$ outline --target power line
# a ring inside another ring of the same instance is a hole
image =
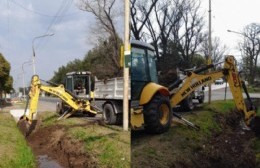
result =
[[[11,0],[9,1],[12,2],[14,4],[27,11],[41,16],[50,17],[65,17],[77,14],[75,13],[73,13],[65,15],[61,16],[63,15],[58,16],[60,15],[56,16],[58,15],[50,15],[39,12],[31,9],[26,8],[26,7],[21,4],[16,2],[17,1]]]
[[[50,31],[55,24],[59,24],[62,20],[65,15],[65,14],[68,10],[72,4],[73,0],[63,0],[61,3],[61,4],[58,10],[54,16],[52,20],[47,28],[47,29],[44,34],[54,33],[54,31]],[[47,38],[42,41],[40,41],[36,47],[36,48],[40,48],[38,47],[41,46],[41,48],[47,43],[48,39],[49,38]],[[40,45],[41,44],[43,45]]]

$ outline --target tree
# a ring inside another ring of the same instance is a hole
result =
[[[200,1],[184,0],[173,0],[171,1],[167,0],[155,1],[155,0],[147,2],[142,1],[132,0],[131,7],[133,11],[131,17],[132,22],[131,25],[133,35],[136,39],[140,39],[146,41],[151,41],[151,43],[155,48],[155,50],[158,62],[158,69],[163,71],[168,69],[175,64],[175,65],[179,63],[179,61],[175,61],[181,59],[183,67],[187,68],[192,65],[193,58],[196,53],[198,49],[198,46],[202,43],[204,35],[202,31],[204,24],[203,18],[199,12],[200,5]],[[146,27],[141,27],[144,23]],[[139,26],[139,29],[134,29]]]
[[[66,74],[66,73],[74,71],[86,71],[89,69],[87,68],[86,67],[81,64],[83,64],[81,60],[77,59],[74,60],[69,62],[68,62],[66,66],[63,66],[59,67],[58,71],[55,71],[54,74],[53,79],[52,77],[51,81],[58,84],[64,83],[65,78]]]
[[[97,46],[92,49],[92,50],[88,52],[82,62],[83,66],[84,67],[88,68],[92,73],[94,75],[98,77],[99,78],[103,79],[107,77],[111,78],[114,77],[120,76],[122,74],[118,70],[113,64],[113,60],[111,58],[112,53],[113,55],[113,51],[111,45],[112,45],[111,40],[113,40],[114,39],[110,38],[106,41],[104,41],[100,40]],[[119,42],[122,43],[122,41]]]
[[[243,62],[244,60],[245,73],[247,73],[249,78],[249,83],[252,84],[253,84],[256,76],[256,71],[258,59],[258,57],[260,53],[260,24],[255,23],[251,23],[244,28],[243,33],[241,33],[244,37],[243,42],[239,43],[239,47],[242,52]]]
[[[10,75],[10,71],[11,67],[9,63],[0,52],[0,97],[1,97],[3,93],[10,93],[11,89],[12,91],[13,85],[12,87],[13,82],[13,78]]]
[[[211,57],[212,63],[218,63],[223,59],[225,54],[227,51],[227,46],[225,45],[221,45],[221,42],[219,37],[214,37],[212,43],[212,49],[211,53],[212,53]],[[208,40],[208,34],[205,35],[207,36],[205,36],[200,48],[201,48],[201,51],[205,57],[205,59],[207,58],[209,54],[209,50],[208,45],[209,45]]]
[[[163,1],[159,1],[155,6],[153,11],[154,11],[153,16],[149,17],[146,24],[146,27],[148,30],[152,39],[152,43],[155,48],[155,50],[159,64],[159,69],[162,69],[162,67],[166,68],[167,64],[169,64],[169,61],[174,60],[175,54],[179,55],[177,50],[176,52],[175,42],[175,38],[171,39],[172,38],[171,34],[175,26],[176,27],[181,21],[181,20],[185,6],[184,5],[185,0],[177,0],[171,1],[165,0]],[[174,55],[166,52],[169,51],[169,47],[171,47],[170,51],[173,51]],[[156,31],[157,29],[159,32],[158,34]],[[172,44],[172,46],[169,45]]]
[[[152,11],[155,7],[158,0],[144,1],[130,0],[131,6],[130,10],[131,20],[131,30],[133,38],[133,39],[140,40],[143,38],[143,30],[147,21],[149,18]]]
[[[99,30],[98,31],[97,35],[99,40],[100,39],[106,41],[108,38],[110,42],[109,46],[112,50],[112,54],[108,56],[113,60],[112,61],[113,66],[117,69],[117,71],[122,73],[122,69],[120,66],[120,49],[121,41],[119,38],[115,25],[116,19],[122,12],[119,10],[123,8],[121,7],[116,8],[116,0],[94,0],[96,1],[90,0],[80,0],[81,4],[80,2],[79,8],[84,11],[92,13],[94,15],[97,22],[95,30]],[[121,4],[123,3],[119,3],[117,4]]]
[[[183,26],[177,25],[172,32],[172,33],[176,40],[178,49],[182,58],[184,68],[189,68],[197,51],[200,44],[202,43],[205,36],[202,32],[204,24],[203,18],[200,14],[199,12],[200,6],[200,1],[185,0],[186,5],[185,5],[187,10],[183,10],[182,22],[183,20]]]
[[[73,71],[90,71],[93,75],[98,77],[99,79],[110,78],[115,77],[120,75],[118,71],[117,67],[114,66],[113,61],[110,57],[113,53],[113,49],[111,47],[111,38],[109,38],[108,41],[104,41],[100,40],[98,44],[86,54],[83,60],[76,59],[73,61],[68,62],[66,66],[61,66],[54,74],[53,79],[52,77],[51,81],[58,84],[63,83],[66,75],[66,73]]]

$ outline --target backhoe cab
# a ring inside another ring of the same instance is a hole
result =
[[[95,81],[91,80],[91,72],[87,71],[81,71],[79,72],[70,72],[66,74],[65,79],[64,85],[66,90],[67,90],[74,94],[76,97],[81,98],[86,98],[90,99],[93,98],[94,86],[94,82]]]
[[[130,65],[131,85],[131,126],[133,130],[142,128],[144,127],[146,131],[150,132],[159,133],[166,131],[170,126],[171,121],[172,117],[172,113],[171,106],[169,101],[170,93],[167,88],[158,84],[158,78],[156,66],[156,59],[153,46],[139,41],[131,41],[131,61]]]
[[[178,79],[167,88],[158,84],[158,80],[155,60],[154,49],[151,45],[137,41],[132,41],[131,46],[130,72],[131,76],[131,126],[133,130],[141,129],[144,128],[147,132],[154,133],[161,133],[167,131],[170,127],[172,116],[173,115],[180,119],[193,128],[197,128],[197,126],[172,112],[172,108],[176,107],[180,103],[193,93],[197,88],[213,82],[219,78],[226,77],[227,81],[229,84],[235,103],[237,109],[243,117],[244,121],[247,126],[252,126],[252,124],[256,115],[256,110],[248,94],[244,83],[240,78],[236,65],[236,61],[233,56],[227,56],[225,59],[223,68],[219,70],[208,73],[207,70],[212,68],[216,65],[211,64],[188,72],[187,73],[184,79]],[[245,103],[242,93],[242,88],[247,95],[248,104]],[[202,75],[201,72],[206,72]]]

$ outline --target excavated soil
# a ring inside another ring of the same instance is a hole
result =
[[[36,156],[41,157],[47,157],[59,163],[59,165],[65,168],[83,168],[87,167],[92,168],[97,166],[95,158],[85,151],[83,143],[79,141],[66,136],[64,126],[59,125],[47,126],[49,127],[38,128],[32,133],[27,137],[27,141]],[[53,165],[48,165],[51,167],[56,167]],[[37,165],[40,167],[42,165]],[[39,157],[38,160],[40,163]]]
[[[259,134],[256,134],[252,131],[243,129],[240,122],[241,117],[237,112],[233,111],[224,114],[219,112],[211,112],[214,113],[214,119],[220,128],[221,129],[215,129],[211,131],[211,136],[199,141],[193,141],[184,131],[183,135],[175,132],[174,127],[172,132],[154,136],[145,134],[143,132],[132,134],[132,151],[135,153],[132,156],[132,167],[139,167],[154,167],[154,165],[161,165],[158,167],[169,168],[190,168],[188,167],[197,168],[252,168],[259,167],[259,163],[256,162],[256,152],[253,146],[255,140]],[[260,123],[260,118],[256,117],[255,123]],[[255,128],[257,132],[259,132],[260,126],[256,126]],[[197,132],[199,137],[200,132]]]
[[[256,167],[256,161],[255,152],[252,147],[253,143],[253,139],[257,136],[253,131],[243,130],[240,121],[240,117],[236,111],[232,111],[224,115],[222,114],[216,114],[215,119],[222,129],[222,131],[213,133],[213,136],[206,142],[204,144],[202,148],[197,154],[194,161],[195,165],[197,165],[193,167],[215,167],[228,168],[232,167],[241,168],[247,167],[248,168],[252,168]],[[259,117],[255,119],[259,121]],[[259,132],[259,130],[256,131]]]

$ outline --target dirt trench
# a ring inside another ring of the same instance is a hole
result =
[[[54,125],[52,126],[38,128],[32,133],[27,137],[27,141],[33,152],[38,160],[38,167],[45,167],[39,164],[47,157],[50,158],[47,160],[54,160],[53,164],[48,166],[49,167],[77,168],[83,168],[87,167],[92,168],[97,167],[95,159],[90,153],[86,153],[83,142],[73,139],[70,137],[66,136],[64,126],[58,125]],[[58,164],[60,166],[54,166]]]
[[[214,167],[228,168],[232,167],[237,168],[253,168],[257,167],[255,152],[253,148],[253,142],[255,137],[259,136],[259,125],[254,132],[250,130],[243,130],[241,124],[241,116],[235,111],[231,111],[227,114],[215,113],[215,119],[218,124],[222,130],[218,131],[214,130],[211,138],[206,141],[198,150],[197,152],[194,152],[194,156],[191,160],[191,162],[187,162],[185,161],[173,164],[172,167],[188,167],[193,166],[191,167],[206,168],[211,167],[216,168]],[[259,122],[260,118],[256,117],[256,121]]]
[[[256,161],[255,152],[252,147],[253,143],[253,140],[256,136],[254,132],[249,130],[243,130],[240,121],[240,117],[236,111],[232,111],[224,115],[222,114],[216,114],[215,119],[222,129],[222,132],[214,132],[213,135],[203,147],[203,148],[198,154],[198,160],[201,160],[200,167],[218,167],[227,168],[231,167],[242,168],[246,167],[248,168],[252,168],[256,167]]]

